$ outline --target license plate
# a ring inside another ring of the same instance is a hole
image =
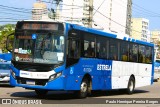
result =
[[[26,84],[31,85],[35,85],[35,81],[26,81]]]

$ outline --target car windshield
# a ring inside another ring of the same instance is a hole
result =
[[[55,64],[62,62],[64,59],[64,36],[62,34],[58,33],[52,33],[48,32],[46,33],[18,33],[16,36],[15,41],[14,52],[14,56],[13,60],[21,62],[27,62],[38,63]]]
[[[10,64],[0,64],[0,70],[9,70]]]

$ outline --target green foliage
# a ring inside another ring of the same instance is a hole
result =
[[[7,24],[7,25],[0,26],[0,45],[1,43],[0,48],[1,50],[2,48],[2,52],[8,52],[6,48],[6,40],[8,35],[15,32],[15,25],[11,24]],[[13,47],[11,45],[8,46]],[[12,38],[13,40],[13,37]]]

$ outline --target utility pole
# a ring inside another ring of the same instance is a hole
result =
[[[53,0],[56,1],[56,19],[59,19],[60,17],[60,2],[62,2],[62,0]]]
[[[92,27],[93,15],[93,0],[89,0],[89,23],[88,27]]]
[[[83,22],[86,27],[92,27],[93,15],[93,0],[87,0],[89,1],[84,0],[83,14],[84,18],[83,17]]]
[[[59,19],[60,17],[60,2],[62,2],[62,0],[51,0],[49,1],[52,5],[53,1],[55,1],[56,7],[55,12],[54,10],[55,14],[55,18],[53,19]],[[53,13],[53,8],[52,11]]]
[[[73,10],[74,0],[72,0],[72,10],[71,14],[72,14],[71,18],[71,22],[73,22]]]

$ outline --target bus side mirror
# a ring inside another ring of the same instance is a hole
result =
[[[10,52],[12,52],[13,46],[14,34],[15,33],[12,33],[7,36],[6,45],[6,49]]]

